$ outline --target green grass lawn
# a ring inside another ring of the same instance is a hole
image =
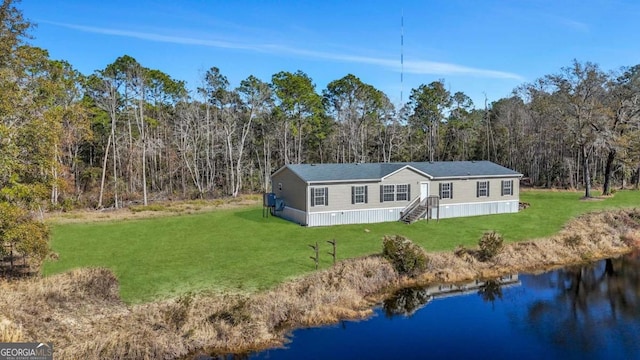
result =
[[[572,217],[592,210],[620,207],[632,207],[640,205],[640,191],[619,191],[614,197],[601,201],[580,201],[581,193],[575,192],[527,191],[521,194],[521,201],[529,202],[531,207],[516,214],[494,215],[418,222],[408,225],[398,222],[307,228],[274,217],[262,218],[262,208],[256,206],[189,215],[182,215],[136,220],[52,225],[52,247],[59,255],[59,260],[44,263],[43,273],[47,275],[62,272],[73,268],[101,266],[111,268],[119,278],[122,298],[131,304],[206,289],[225,291],[254,291],[268,288],[288,278],[313,271],[312,251],[308,245],[319,241],[321,267],[331,266],[330,245],[327,240],[336,239],[338,260],[381,252],[382,236],[398,234],[408,237],[430,251],[452,250],[457,245],[475,246],[483,232],[494,230],[504,235],[506,241],[510,242],[547,236],[556,232]]]

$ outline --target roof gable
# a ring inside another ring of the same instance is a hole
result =
[[[381,180],[392,176],[404,170],[406,170],[413,171],[430,179],[434,177],[408,164],[400,168],[382,176]]]

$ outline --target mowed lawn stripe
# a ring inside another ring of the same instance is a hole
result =
[[[263,218],[261,207],[253,206],[202,213],[135,220],[53,225],[52,249],[59,254],[59,260],[46,262],[43,269],[45,276],[74,268],[102,266],[113,269],[120,281],[122,298],[128,302],[133,303],[180,295],[190,291],[209,290],[231,292],[247,292],[265,289],[292,277],[302,275],[314,270],[313,261],[309,258],[313,253],[308,244],[320,244],[320,267],[331,266],[331,246],[326,240],[337,239],[338,259],[357,257],[380,252],[382,236],[398,234],[408,237],[430,251],[452,250],[456,245],[475,246],[484,231],[498,231],[510,242],[545,237],[557,232],[572,217],[592,210],[640,206],[640,191],[620,191],[614,197],[599,201],[580,201],[580,192],[524,191],[520,200],[531,203],[531,207],[519,213],[448,219],[439,221],[422,221],[409,225],[398,222],[307,228],[275,217]]]

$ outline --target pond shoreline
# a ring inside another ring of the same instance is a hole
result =
[[[210,293],[188,294],[179,298],[131,306],[125,304],[119,299],[117,278],[108,269],[81,269],[46,278],[0,284],[0,301],[9,305],[0,316],[0,338],[16,341],[49,341],[54,343],[56,358],[189,358],[199,354],[245,353],[283,346],[292,330],[300,328],[330,324],[347,319],[362,319],[372,315],[372,308],[399,288],[444,283],[461,283],[479,279],[490,279],[514,273],[536,273],[567,265],[583,263],[618,256],[640,249],[640,209],[595,212],[575,218],[553,237],[509,244],[491,261],[481,262],[469,252],[428,253],[429,263],[427,271],[413,278],[399,275],[387,261],[378,255],[342,261],[330,268],[279,285],[268,291],[252,294],[216,294]]]

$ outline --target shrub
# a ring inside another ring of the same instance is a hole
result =
[[[213,205],[217,207],[223,205],[224,205],[224,201],[220,199],[215,199],[213,202],[212,201]]]
[[[628,212],[630,219],[634,221],[636,225],[640,225],[640,209],[634,208]]]
[[[49,228],[43,223],[37,220],[28,210],[4,201],[0,201],[0,256],[5,255],[9,247],[23,256],[29,257],[37,262],[43,260],[50,251],[48,242],[49,238]]]
[[[176,300],[174,304],[166,309],[164,314],[166,323],[173,324],[176,330],[181,329],[187,321],[190,309],[191,309],[194,297],[192,293],[187,293]]]
[[[486,261],[492,259],[497,255],[498,255],[503,248],[503,237],[499,234],[494,231],[490,232],[486,232],[479,241],[479,257],[481,261]]]
[[[234,326],[251,321],[251,315],[249,311],[248,301],[246,299],[242,299],[233,304],[229,304],[230,306],[211,315],[207,317],[208,322],[212,324],[221,321]]]
[[[468,262],[472,262],[474,258],[474,253],[476,252],[469,249],[468,249],[463,245],[458,245],[454,250],[454,254],[459,258],[460,258]]]
[[[71,198],[66,198],[64,199],[63,199],[60,206],[61,206],[62,211],[67,212],[71,211],[72,210],[76,207],[75,201]]]
[[[468,254],[469,254],[469,249],[467,249],[464,245],[460,244],[456,246],[456,247],[454,250],[454,254],[458,257],[462,257]]]
[[[394,236],[385,236],[383,239],[383,256],[390,261],[398,273],[413,277],[425,271],[428,265],[428,258],[424,250],[419,246],[415,244],[410,240],[399,235]]]
[[[150,211],[154,212],[165,211],[167,210],[167,207],[163,205],[159,204],[154,204],[145,206],[144,205],[132,206],[129,207],[130,211],[136,213],[144,211]]]
[[[576,235],[568,235],[564,237],[564,241],[565,245],[574,248],[582,244],[582,236],[578,234],[574,234]]]

